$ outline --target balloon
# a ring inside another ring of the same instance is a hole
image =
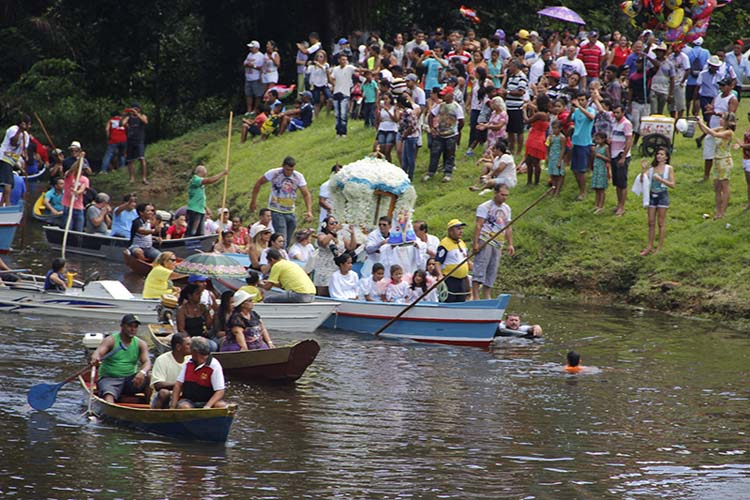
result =
[[[674,10],[682,5],[682,0],[666,0],[665,3],[666,7],[670,10]]]
[[[667,18],[666,23],[667,28],[676,28],[682,23],[684,16],[684,9],[678,8],[671,12]]]
[[[663,10],[664,4],[664,0],[651,0],[651,9],[653,13],[658,14]]]
[[[700,37],[705,36],[709,24],[710,18],[704,18],[697,21],[684,36],[684,40],[686,43],[690,43]]]
[[[633,2],[634,1],[631,0],[623,2],[620,5],[621,10],[630,18],[634,18],[637,14],[633,7]]]
[[[688,127],[687,120],[683,118],[677,120],[676,125],[677,130],[681,133],[683,133],[687,131]]]
[[[697,0],[696,4],[691,8],[692,16],[692,20],[697,21],[709,17],[717,5],[716,0]]]

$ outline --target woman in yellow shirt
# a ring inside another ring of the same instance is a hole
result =
[[[160,298],[163,294],[174,293],[170,280],[177,263],[176,255],[172,252],[166,251],[161,253],[154,263],[153,269],[149,273],[145,281],[142,297],[146,299],[151,299]]]

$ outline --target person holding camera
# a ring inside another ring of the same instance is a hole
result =
[[[85,232],[93,234],[97,233],[102,234],[108,234],[108,229],[112,222],[111,214],[113,210],[109,204],[110,200],[109,194],[103,193],[98,193],[95,198],[93,203],[86,208],[86,223]]]
[[[357,248],[357,244],[353,226],[349,224],[349,230],[350,238],[348,239],[340,233],[342,227],[334,216],[330,215],[322,222],[320,231],[317,237],[318,249],[318,255],[315,268],[314,282],[318,295],[323,296],[329,296],[329,291],[328,286],[330,275],[339,269],[334,259],[345,252],[352,252]]]
[[[129,183],[135,182],[135,172],[133,162],[137,160],[140,162],[142,169],[142,180],[143,184],[148,184],[147,177],[147,167],[145,157],[145,128],[148,123],[148,117],[141,110],[139,103],[135,102],[130,108],[125,110],[126,116],[122,122],[122,126],[126,127],[127,142],[126,153],[126,160],[130,176]]]

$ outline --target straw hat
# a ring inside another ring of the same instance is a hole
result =
[[[161,305],[167,308],[174,309],[178,307],[178,299],[175,295],[171,294],[163,294],[160,298]]]

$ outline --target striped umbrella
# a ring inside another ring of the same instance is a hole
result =
[[[181,261],[175,268],[175,272],[180,273],[194,275],[203,275],[209,277],[234,277],[241,278],[246,276],[247,272],[244,266],[232,258],[220,253],[199,253],[190,256]]]

